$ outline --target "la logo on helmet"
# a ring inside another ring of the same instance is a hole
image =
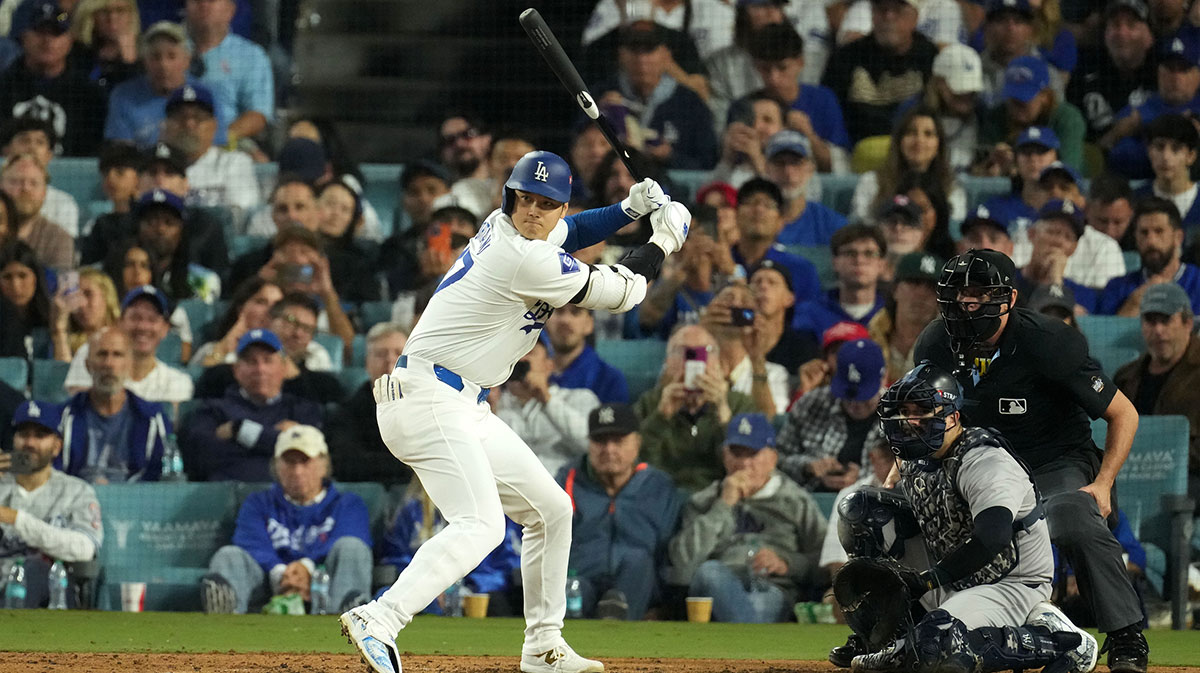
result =
[[[549,178],[548,170],[542,161],[538,161],[537,166],[533,174],[533,179],[543,182],[548,182],[548,176]]]

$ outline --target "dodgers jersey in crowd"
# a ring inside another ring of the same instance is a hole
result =
[[[612,230],[630,221],[616,205],[559,220],[546,241],[525,238],[517,231],[510,217],[498,209],[492,212],[443,278],[407,342],[403,352],[441,366],[482,387],[492,387],[506,382],[516,361],[530,351],[553,310],[564,305],[584,288],[590,271],[563,248],[574,250],[591,244],[580,229]]]

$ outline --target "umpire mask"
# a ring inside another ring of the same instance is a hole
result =
[[[992,250],[979,250],[971,249],[949,260],[943,267],[937,286],[937,302],[944,326],[951,339],[951,347],[957,353],[972,349],[995,335],[1001,327],[1001,317],[1010,311],[1013,286],[1016,271],[1012,261],[1005,254]]]
[[[962,408],[963,399],[960,385],[951,375],[927,361],[923,361],[885,391],[880,401],[877,412],[880,418],[882,430],[893,452],[903,460],[914,460],[929,456],[941,448],[946,430],[946,418]]]

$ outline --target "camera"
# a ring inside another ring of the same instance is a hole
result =
[[[308,284],[312,282],[314,275],[314,267],[307,264],[303,265],[289,264],[281,265],[278,273],[280,282],[284,284]]]
[[[753,326],[755,318],[755,309],[747,307],[730,307],[731,320],[731,324],[735,326]]]
[[[35,470],[35,460],[34,455],[27,451],[19,450],[11,452],[11,464],[9,470],[10,473],[19,475],[24,474],[32,474]]]

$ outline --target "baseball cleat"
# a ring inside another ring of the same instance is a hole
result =
[[[393,635],[389,634],[377,621],[372,619],[364,605],[343,613],[339,618],[343,633],[360,654],[370,673],[403,673]]]
[[[1097,659],[1098,647],[1095,638],[1085,631],[1077,627],[1054,605],[1047,601],[1042,601],[1031,610],[1027,623],[1031,626],[1040,626],[1046,628],[1052,633],[1066,632],[1079,634],[1081,641],[1078,646],[1064,653],[1061,657],[1044,668],[1044,673],[1088,673],[1094,669]]]
[[[852,658],[850,667],[853,673],[893,673],[897,671],[912,669],[913,659],[906,651],[905,638],[900,638],[891,642],[881,650],[873,653],[856,655]]]
[[[604,669],[604,664],[598,661],[585,658],[575,653],[571,647],[563,641],[554,647],[539,653],[522,653],[520,668],[521,673],[602,673]]]
[[[835,666],[841,668],[850,668],[854,657],[860,655],[869,653],[860,636],[853,633],[849,635],[845,644],[832,648],[829,654],[829,661]]]
[[[1118,631],[1110,632],[1107,636],[1101,652],[1107,653],[1107,664],[1111,673],[1147,673],[1149,647],[1142,632],[1138,626],[1132,626]]]

